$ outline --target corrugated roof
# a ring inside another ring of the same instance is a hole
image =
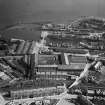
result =
[[[24,45],[24,47],[22,51],[23,54],[26,54],[29,47],[30,46],[30,42],[28,41],[26,41]]]
[[[31,45],[28,51],[29,54],[32,54],[35,46],[36,46],[36,42],[34,41],[33,41],[32,40]]]
[[[25,42],[26,41],[22,41],[22,43],[21,41],[16,52],[18,54],[20,54],[23,49]]]
[[[13,44],[13,48],[15,49],[13,49],[16,54],[32,54],[34,49],[35,49],[36,45],[35,47],[36,42],[35,41],[31,41],[27,40],[25,41],[24,39],[23,41],[19,41],[19,43],[17,45]]]

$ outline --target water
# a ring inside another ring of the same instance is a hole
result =
[[[104,9],[105,7],[105,1],[103,0],[0,0],[0,28],[1,28],[7,25],[14,24],[18,22],[30,22],[51,21],[57,23],[68,23],[72,20],[77,18],[81,16],[92,16],[105,17]],[[3,34],[7,37],[14,37],[28,39],[33,40],[39,39],[40,32],[33,32],[27,29],[25,29],[20,31],[16,30],[12,32],[7,32]]]

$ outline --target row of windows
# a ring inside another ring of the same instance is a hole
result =
[[[35,91],[31,92],[24,92],[18,93],[19,92],[15,93],[17,92],[12,92],[11,94],[12,98],[20,99],[21,98],[32,97],[30,98],[35,97],[37,97],[49,95],[55,95],[56,93],[56,95],[60,94],[63,90],[62,89],[58,89],[54,88],[56,89],[48,89],[50,90],[47,89],[46,91],[42,90],[44,91],[39,91],[35,92],[37,91],[33,92]]]
[[[56,70],[55,66],[54,68],[52,67],[48,68],[50,67],[40,67],[39,69],[38,67],[38,72],[47,72],[51,71],[49,72],[53,71],[51,72],[56,71]]]
[[[59,72],[61,71],[57,72],[38,72],[35,74],[39,74],[48,75],[67,75],[67,72],[61,72],[63,71]]]
[[[55,80],[59,79],[57,80],[61,79],[59,80],[63,79],[66,79],[66,75],[37,75],[37,78],[44,79],[57,79]]]

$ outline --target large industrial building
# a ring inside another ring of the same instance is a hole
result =
[[[59,55],[45,55],[47,56],[43,55],[39,55],[39,61],[37,67],[36,65],[37,70],[36,74],[37,78],[49,79],[60,80],[66,80],[67,75],[79,75],[82,70],[84,69],[86,62],[86,58],[81,56],[82,57],[78,56],[73,56],[71,55],[70,57],[70,54],[63,53]],[[48,57],[49,56],[50,60],[49,61]],[[53,61],[54,59],[55,61],[54,63]],[[40,56],[41,56],[41,60],[40,57]],[[52,57],[52,60],[51,58]],[[50,63],[47,63],[48,62]],[[51,63],[52,62],[52,65]]]

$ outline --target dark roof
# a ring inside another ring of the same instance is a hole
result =
[[[35,46],[35,43],[37,42],[33,41],[27,41],[29,40],[25,41],[26,40],[22,41],[18,41],[20,42],[16,44],[18,45],[14,46],[14,44],[12,45],[16,48],[13,49],[15,54],[32,54],[33,50]]]
[[[64,64],[66,64],[65,59],[64,53],[62,53],[61,56],[61,60],[62,64],[66,65]]]
[[[69,48],[57,47],[51,47],[49,48],[59,52],[63,52],[67,53],[66,52],[71,53],[75,53],[78,54],[76,53],[81,54],[86,54],[87,53],[84,49],[74,48]]]

